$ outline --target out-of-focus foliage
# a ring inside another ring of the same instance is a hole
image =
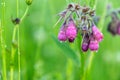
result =
[[[56,40],[59,29],[62,23],[59,23],[54,29],[53,27],[56,22],[58,19],[57,13],[58,13],[64,9],[70,1],[68,0],[33,0],[33,2],[31,6],[27,16],[23,22],[20,26],[20,40],[21,60],[21,80],[78,80],[82,77],[81,64],[81,60],[80,51],[81,53],[80,47],[80,43],[79,41],[81,37],[78,36],[78,37],[73,44],[71,44],[67,43],[62,45],[61,43],[59,46],[59,42]],[[105,19],[102,31],[104,35],[104,40],[100,43],[100,47],[99,51],[95,54],[92,64],[90,74],[87,79],[88,80],[119,80],[120,78],[120,36],[113,36],[109,33],[107,31],[107,26],[109,22],[112,19],[109,17]],[[10,54],[9,50],[11,49],[12,35],[14,25],[13,25],[11,21],[11,17],[16,17],[16,6],[15,8],[16,3],[15,0],[6,0],[6,5],[5,3],[6,8],[5,25],[5,40],[7,48],[7,76],[9,79],[10,73]],[[104,8],[107,6],[105,3],[106,0],[97,0],[96,11],[96,15],[101,16],[102,16],[105,10]],[[96,0],[87,0],[70,0],[73,2],[80,2],[81,5],[86,5],[85,1],[89,1],[87,3],[90,1],[90,5],[92,8]],[[20,17],[24,13],[26,6],[25,0],[20,0]],[[113,8],[118,8],[120,7],[119,2],[120,4],[120,0],[107,0],[109,1],[107,2],[112,4]],[[17,80],[18,75],[17,62],[17,53],[15,56],[15,72],[14,76],[15,80]],[[2,65],[1,61],[2,55],[0,52],[0,79],[1,77]],[[85,53],[85,57],[89,56],[90,52],[88,51],[89,52]],[[71,45],[68,47],[62,47],[65,45]],[[78,65],[74,64],[77,61]],[[2,16],[0,11],[0,18]],[[0,8],[1,6],[1,0],[0,2]],[[98,26],[99,28],[103,26]],[[54,40],[53,38],[54,35]]]

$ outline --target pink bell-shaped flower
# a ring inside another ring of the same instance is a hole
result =
[[[92,28],[92,31],[93,35],[98,42],[101,42],[103,39],[103,35],[98,28],[94,25]]]
[[[97,51],[99,47],[99,42],[92,37],[90,40],[89,49],[92,51]]]
[[[61,41],[66,41],[67,40],[66,31],[66,23],[64,23],[61,28],[58,34],[58,39]]]
[[[75,24],[73,20],[72,19],[71,17],[70,19],[67,26],[68,26],[66,30],[66,35],[69,41],[69,42],[73,42],[75,40],[77,33],[77,29]]]

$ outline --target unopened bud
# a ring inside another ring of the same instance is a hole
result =
[[[13,23],[14,25],[15,23],[15,25],[20,23],[20,19],[18,18],[14,18],[16,19],[11,18],[11,19]]]
[[[90,16],[94,16],[95,14],[95,10],[91,10],[89,13]]]
[[[26,0],[26,4],[29,5],[31,5],[33,0]]]
[[[85,13],[89,11],[91,9],[88,7],[83,7],[82,12]]]

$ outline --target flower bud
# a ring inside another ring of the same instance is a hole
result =
[[[76,4],[75,7],[76,10],[79,10],[80,9],[80,5]]]
[[[13,23],[14,25],[15,23],[15,25],[20,23],[20,19],[18,18],[14,18],[16,19],[11,18],[11,19]]]
[[[90,16],[94,16],[95,14],[95,10],[91,10],[89,13]]]
[[[26,0],[26,4],[29,5],[31,5],[33,0]]]
[[[82,12],[85,13],[89,11],[91,9],[88,7],[83,7]]]

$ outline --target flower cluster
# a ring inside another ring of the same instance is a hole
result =
[[[103,38],[103,35],[95,25],[93,25],[91,29],[92,29],[92,32],[88,34],[89,33],[85,34],[84,35],[82,45],[82,49],[85,53],[89,48],[91,51],[97,51],[99,47],[99,42],[101,42]]]
[[[71,19],[73,18],[70,18],[67,26],[66,21],[61,28],[61,29],[58,35],[58,39],[61,41],[66,41],[68,38],[69,42],[73,42],[75,40],[77,33],[77,28],[73,20]]]
[[[80,34],[82,37],[82,43],[81,47],[84,52],[88,51],[89,48],[92,51],[97,51],[99,47],[99,42],[101,42],[103,38],[103,34],[100,31],[96,26],[94,23],[94,21],[92,19],[95,14],[95,10],[90,10],[90,8],[85,6],[80,6],[79,4],[75,4],[71,3],[73,4],[69,4],[67,8],[63,11],[60,14],[59,12],[60,18],[61,20],[65,20],[64,21],[62,25],[58,34],[58,38],[60,41],[64,41],[63,42],[68,40],[70,42],[74,42],[74,41],[77,36],[77,34]]]

